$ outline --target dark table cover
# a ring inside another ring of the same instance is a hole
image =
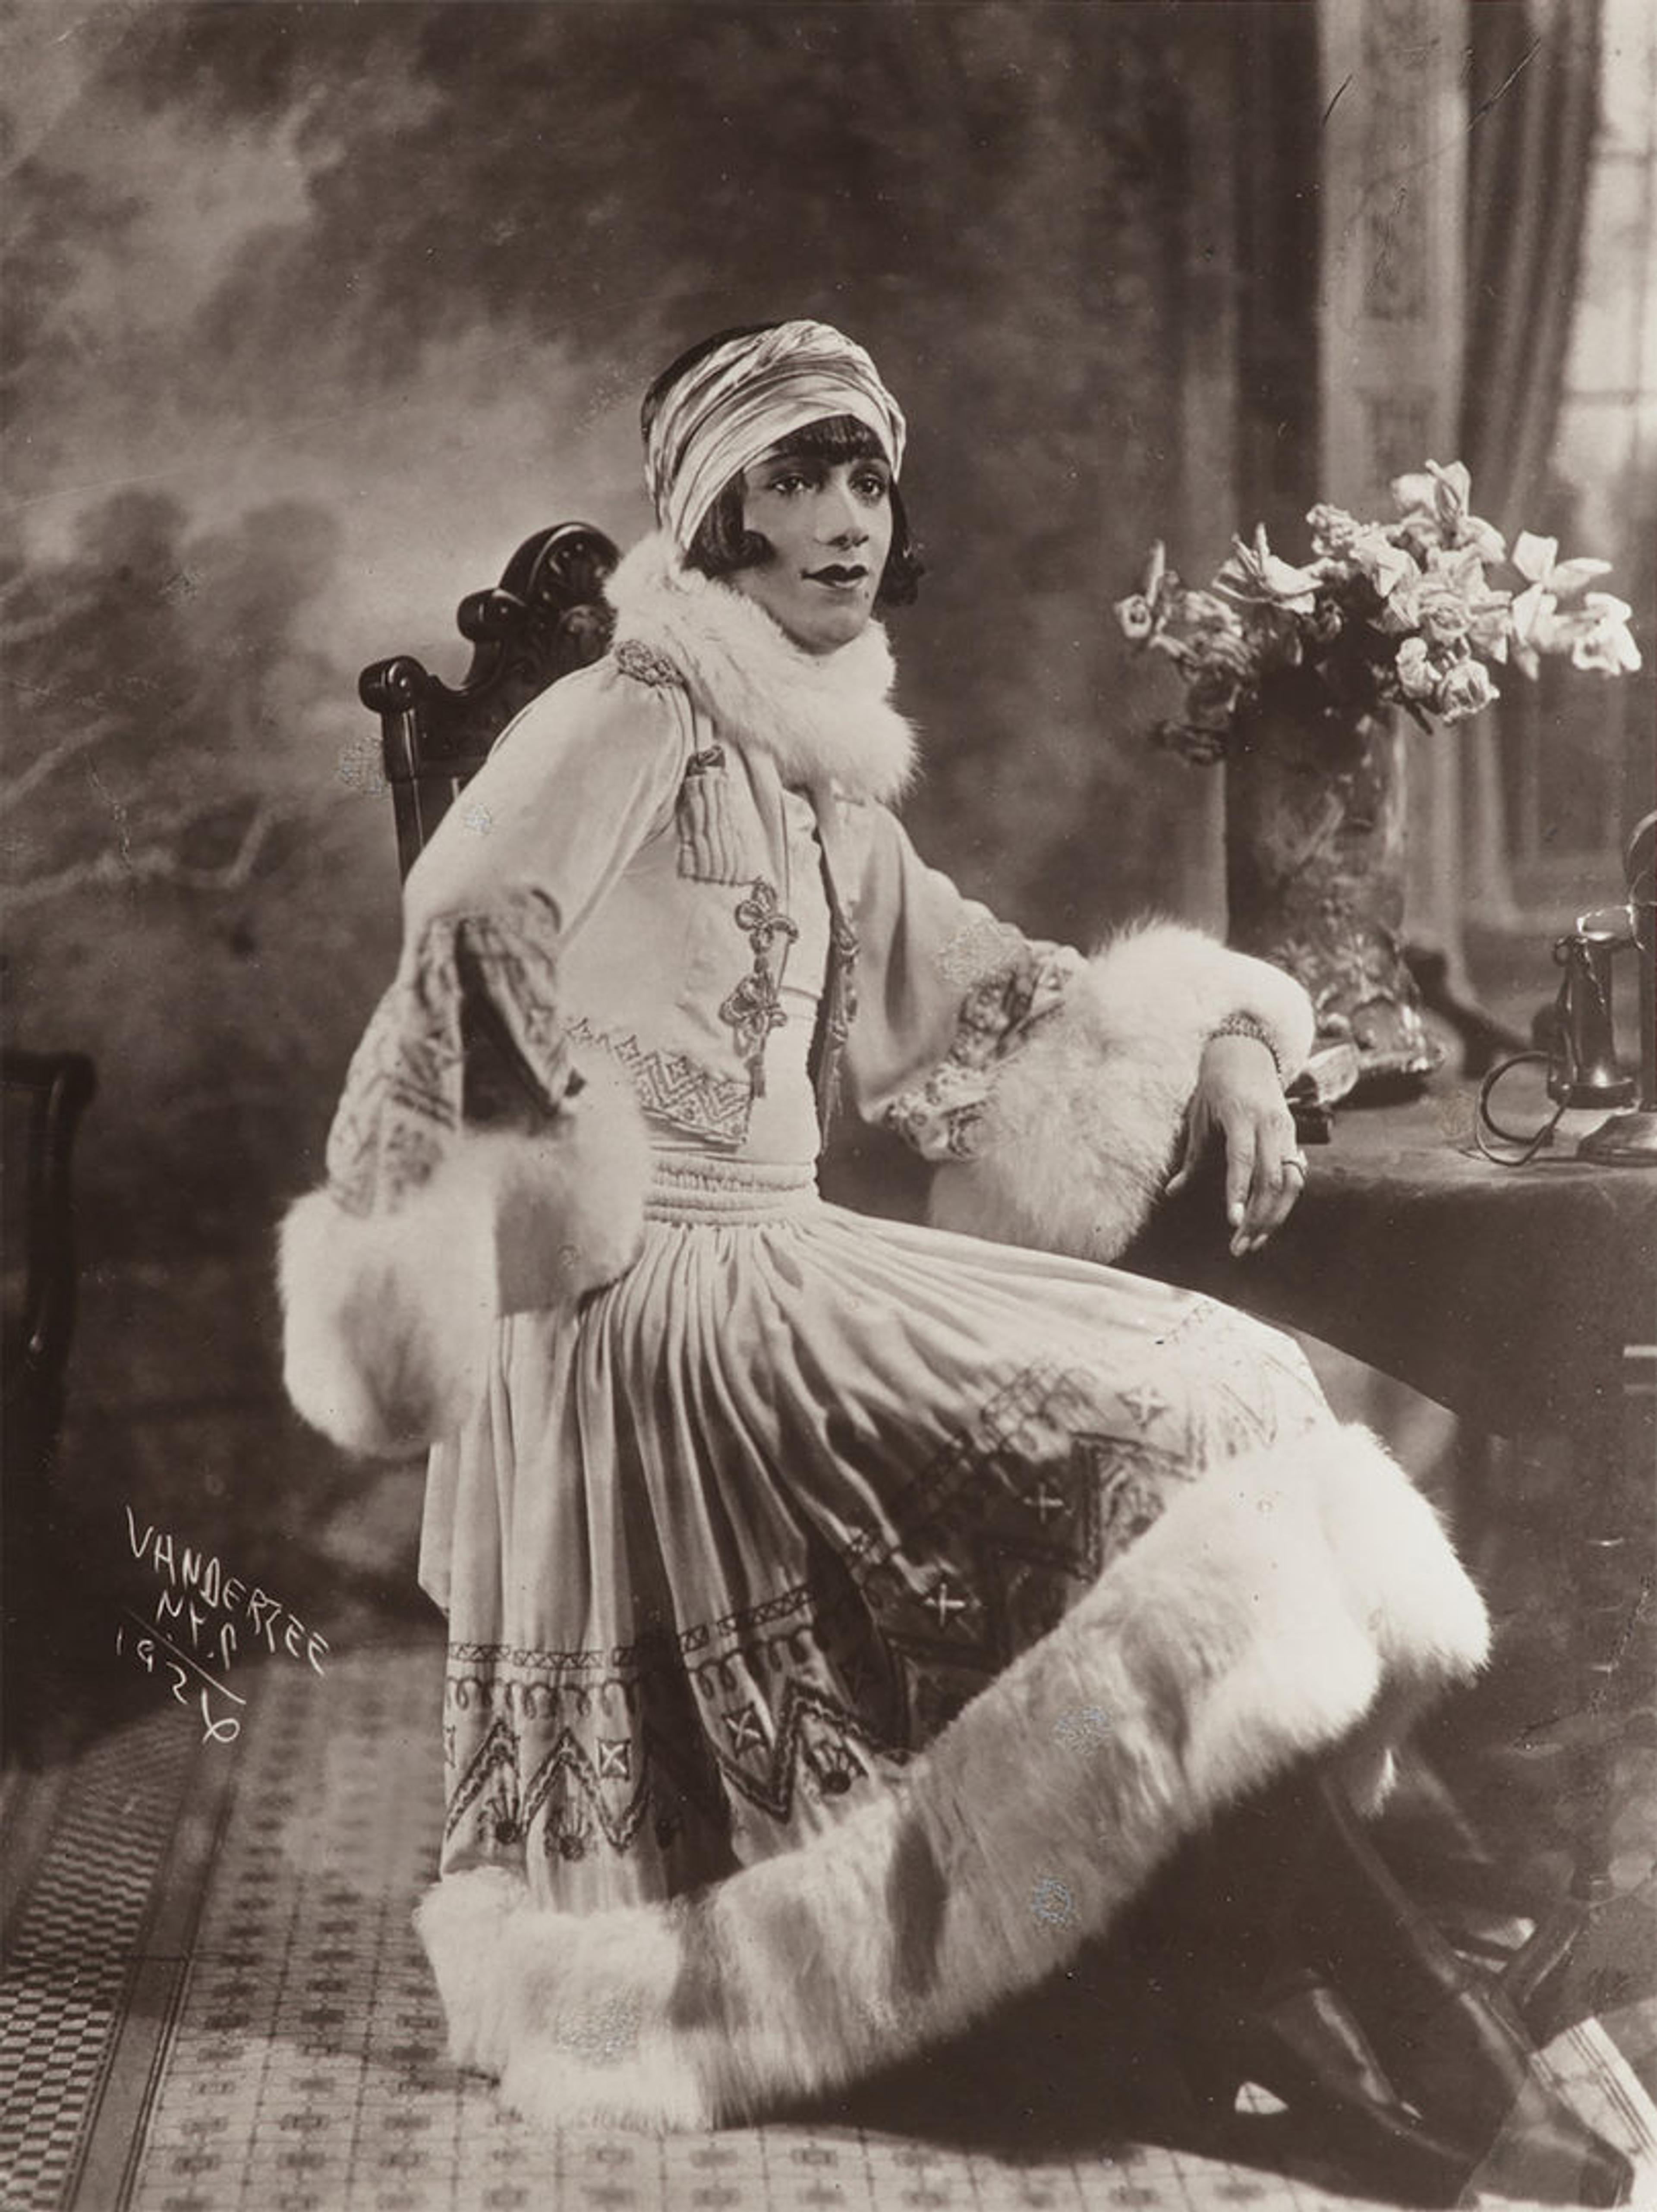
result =
[[[1243,1259],[1231,1259],[1213,1183],[1164,1206],[1124,1264],[1222,1297],[1267,1320],[1302,1329],[1393,1375],[1496,1435],[1551,1429],[1572,1435],[1617,1418],[1624,1347],[1657,1340],[1657,1167],[1597,1166],[1550,1151],[1526,1167],[1505,1168],[1484,1158],[1473,1141],[1473,1092],[1465,1085],[1442,1084],[1405,1105],[1342,1107],[1329,1145],[1308,1146],[1307,1190],[1290,1219],[1264,1249]]]

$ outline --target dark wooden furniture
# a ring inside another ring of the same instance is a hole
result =
[[[7,1050],[0,1060],[3,1085],[3,1188],[0,1190],[0,1216],[4,1230],[3,1396],[0,1448],[4,1495],[0,1503],[0,1614],[4,1620],[0,1660],[0,1745],[6,1758],[33,1759],[44,1720],[38,1692],[47,1623],[42,1597],[55,1584],[47,1571],[57,1521],[51,1486],[74,1324],[76,1285],[70,1166],[77,1125],[96,1088],[93,1063],[83,1055]]]
[[[469,595],[458,608],[457,625],[473,647],[472,663],[458,687],[451,687],[409,655],[374,663],[359,678],[359,696],[381,722],[384,769],[393,798],[400,872],[405,877],[415,859],[513,715],[556,678],[598,659],[608,646],[611,618],[601,594],[619,556],[612,541],[588,524],[569,522],[543,530],[524,542],[507,565],[498,586]]]
[[[1610,1743],[1652,1692],[1651,1684],[1627,1680],[1636,1607],[1648,1604],[1657,1559],[1657,1431],[1654,1430],[1654,1375],[1657,1373],[1657,1170],[1545,1154],[1526,1168],[1505,1169],[1480,1156],[1472,1139],[1472,1089],[1443,1083],[1410,1104],[1340,1109],[1331,1143],[1309,1151],[1306,1192],[1287,1224],[1261,1253],[1234,1261],[1217,1233],[1212,1192],[1165,1207],[1129,1256],[1130,1264],[1316,1337],[1410,1384],[1486,1433],[1503,1437],[1548,1435],[1568,1441],[1578,1485],[1558,1530],[1558,1597],[1571,1614],[1575,1680],[1561,1685],[1562,1720],[1576,1744],[1575,1870],[1569,1893],[1510,1971],[1515,1996],[1538,2011],[1584,1917],[1608,1896]]]

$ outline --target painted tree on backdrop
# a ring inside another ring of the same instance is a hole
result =
[[[163,1249],[171,1237],[234,1243],[266,1210],[260,1192],[293,1154],[294,1087],[303,1078],[312,1023],[294,1017],[259,971],[270,945],[300,947],[328,926],[304,896],[327,861],[340,787],[318,769],[352,723],[349,674],[307,646],[304,620],[333,573],[335,527],[325,511],[297,503],[268,506],[222,531],[190,529],[183,507],[164,494],[121,491],[87,514],[69,551],[53,559],[0,563],[0,637],[7,743],[0,788],[0,918],[5,930],[7,1038],[32,1047],[89,1047],[104,1067],[104,1098],[88,1134],[99,1244]],[[95,1150],[106,1126],[116,1141]]]
[[[91,514],[67,556],[0,574],[0,642],[9,696],[8,758],[0,791],[9,824],[0,869],[0,914],[10,919],[84,890],[160,883],[194,890],[240,890],[277,863],[276,832],[306,811],[281,771],[316,690],[336,673],[296,637],[297,618],[327,580],[334,544],[330,517],[298,504],[265,509],[223,535],[191,536],[183,508],[165,495],[120,493]]]

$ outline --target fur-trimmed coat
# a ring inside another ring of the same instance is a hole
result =
[[[562,1553],[515,1551],[530,1492],[558,1488],[581,1429],[502,1396],[506,1343],[531,1364],[613,1302],[563,1312],[597,1285],[655,1280],[634,1249],[679,1233],[643,1216],[665,1152],[791,1169],[816,1159],[822,1111],[838,1079],[859,1112],[887,1120],[937,1163],[935,1213],[949,1227],[1100,1261],[1123,1249],[1166,1176],[1206,1037],[1230,1013],[1253,1016],[1290,1071],[1309,1046],[1311,1008],[1289,978],[1173,924],[1132,930],[1089,958],[1007,929],[917,859],[892,809],[912,767],[913,738],[888,702],[891,660],[878,628],[821,662],[796,652],[756,605],[678,571],[649,540],[617,572],[614,650],[520,715],[410,877],[404,958],[355,1058],[329,1146],[329,1183],[291,1210],[282,1243],[288,1389],[308,1418],[354,1449],[399,1451],[460,1430],[506,1464],[501,1510],[483,1482],[484,1579],[500,1597],[564,1571]],[[1248,1408],[1238,1450],[1167,1486],[1166,1510],[1099,1569],[1071,1611],[990,1680],[883,1788],[843,1797],[844,1818],[692,1893],[587,1911],[555,1910],[510,1863],[457,1865],[419,1912],[458,2062],[499,2074],[509,2101],[548,2120],[711,2125],[767,2111],[933,2043],[1050,1972],[1111,1921],[1175,1844],[1298,1759],[1338,1758],[1362,1794],[1383,1785],[1391,1742],[1417,1706],[1480,1662],[1484,1614],[1428,1507],[1374,1440],[1316,1412],[1286,1431]],[[486,1764],[493,1730],[527,1728],[468,1642],[465,1718]],[[812,1059],[775,1048],[780,1005],[802,976],[822,1001]],[[823,896],[796,899],[786,871],[795,850],[814,851]],[[822,1360],[809,1447],[835,1418],[837,1370]],[[533,1753],[548,1788],[579,1753],[558,1741]],[[907,1449],[913,1381],[898,1377],[894,1419]],[[689,1430],[669,1486],[698,1480]],[[1031,1268],[1029,1311],[1042,1328],[1044,1272]],[[927,1263],[950,1280],[968,1263],[940,1248]],[[526,1400],[544,1395],[543,1368],[519,1365]]]

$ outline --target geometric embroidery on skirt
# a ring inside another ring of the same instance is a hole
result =
[[[453,1644],[446,1689],[446,1765],[452,1778],[445,1837],[475,1857],[518,1862],[537,1845],[555,1889],[559,1863],[653,1851],[671,1863],[672,1889],[728,1871],[756,1833],[763,1856],[803,1832],[801,1796],[814,1801],[816,1826],[866,1778],[890,1775],[1023,1650],[1052,1630],[1113,1558],[1133,1544],[1205,1462],[1270,1442],[1287,1407],[1314,1407],[1293,1353],[1278,1362],[1270,1337],[1239,1334],[1223,1309],[1196,1307],[1178,1331],[1207,1341],[1183,1343],[1169,1370],[1196,1389],[1201,1408],[1165,1401],[1149,1383],[1115,1388],[1097,1370],[1056,1358],[1025,1364],[991,1393],[971,1419],[887,1504],[884,1534],[860,1528],[794,1588],[629,1644],[573,1651]],[[830,1447],[855,1460],[850,1429],[830,1415]]]

